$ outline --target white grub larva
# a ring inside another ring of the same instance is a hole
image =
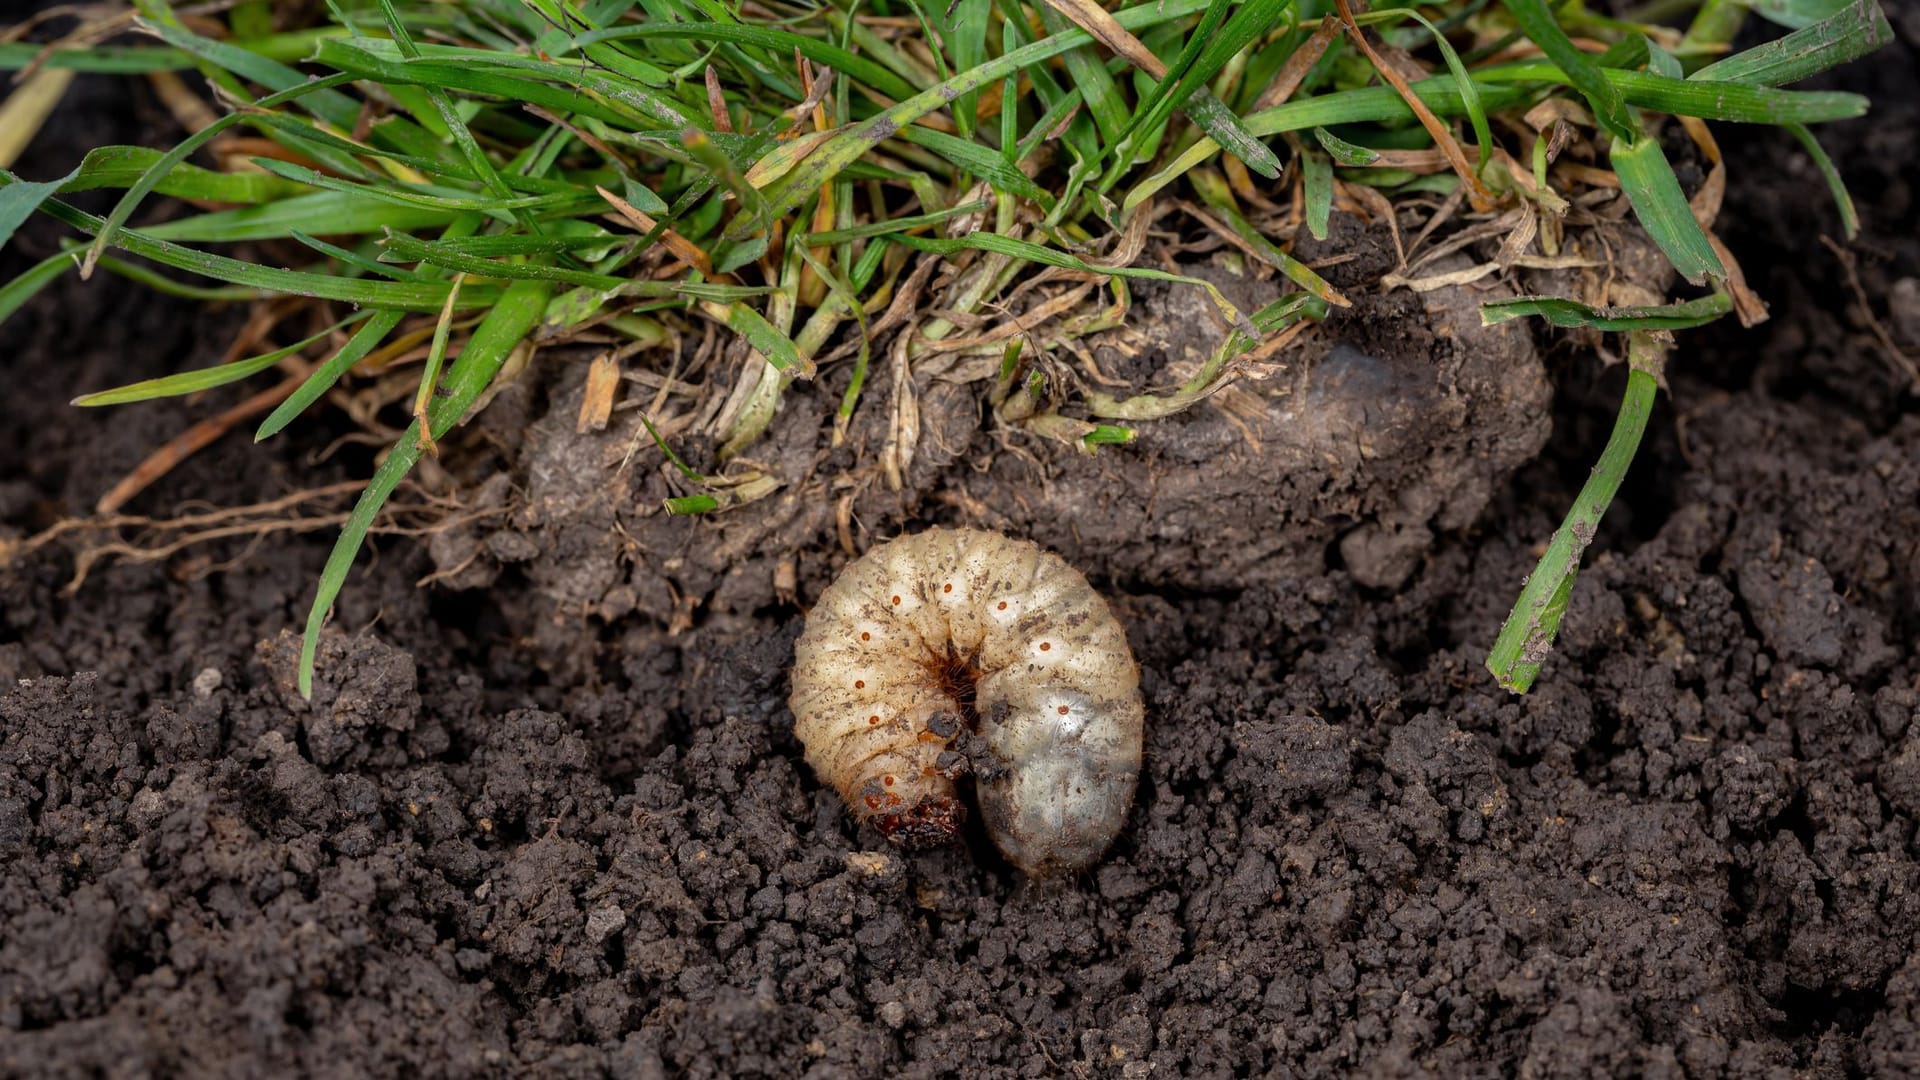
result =
[[[1089,866],[1103,854],[1125,821],[1141,761],[1144,722],[1138,671],[1121,626],[1081,573],[1032,543],[973,529],[936,529],[886,542],[849,566],[820,597],[797,644],[790,702],[808,763],[822,780],[837,789],[858,817],[901,846],[916,849],[954,841],[966,814],[956,780],[971,772],[984,829],[1009,860],[1032,877],[1069,873]]]

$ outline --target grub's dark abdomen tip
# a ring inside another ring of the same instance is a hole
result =
[[[952,843],[958,838],[966,816],[966,807],[955,798],[943,796],[929,796],[905,812],[881,815],[873,820],[876,828],[886,839],[905,850],[912,851],[924,850]]]

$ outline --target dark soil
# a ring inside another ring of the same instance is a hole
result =
[[[186,552],[161,564],[103,566],[70,596],[71,552],[50,546],[0,574],[0,1075],[1147,1075],[1892,1076],[1920,1071],[1920,404],[1879,352],[1816,229],[1837,229],[1815,174],[1784,135],[1723,130],[1733,176],[1723,229],[1775,317],[1751,332],[1721,326],[1686,337],[1644,450],[1579,582],[1561,646],[1527,699],[1498,692],[1479,663],[1517,587],[1605,439],[1624,376],[1584,353],[1487,338],[1440,300],[1374,294],[1298,367],[1144,432],[1140,447],[1077,460],[995,429],[970,387],[917,383],[930,426],[903,490],[856,483],[846,519],[859,543],[913,521],[986,523],[1043,540],[1095,575],[1130,626],[1149,701],[1147,764],[1130,825],[1108,860],[1077,881],[1029,884],[978,847],[902,857],[861,831],[801,764],[783,697],[801,607],[780,588],[785,563],[804,603],[844,561],[828,480],[872,452],[888,398],[877,391],[849,453],[817,450],[822,389],[798,388],[757,456],[795,483],[762,506],[707,524],[651,516],[666,483],[650,467],[616,473],[627,432],[572,433],[573,367],[515,388],[449,455],[466,498],[498,500],[511,515],[421,541],[385,538],[348,584],[309,704],[291,690],[295,640],[330,532]],[[110,280],[61,283],[0,333],[0,542],[84,510],[148,450],[221,401],[68,411],[71,394],[210,360],[227,332],[197,311]],[[1825,131],[1862,204],[1861,275],[1874,308],[1919,349],[1915,26],[1847,80],[1876,98],[1874,119]],[[232,435],[169,476],[132,509],[167,514],[197,499],[229,506],[365,473],[365,453],[316,459],[336,431],[323,420],[259,449]],[[88,78],[25,175],[57,175],[79,147],[154,129],[109,83]],[[1140,376],[1180,357],[1178,294],[1144,290]]]

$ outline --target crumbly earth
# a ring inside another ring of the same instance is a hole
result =
[[[1724,230],[1775,317],[1752,332],[1723,327],[1687,336],[1644,450],[1578,584],[1561,646],[1526,699],[1498,692],[1479,664],[1518,584],[1604,440],[1624,377],[1581,354],[1547,353],[1553,434],[1544,456],[1513,475],[1468,455],[1430,482],[1485,503],[1452,517],[1388,475],[1318,494],[1354,504],[1312,548],[1248,556],[1274,505],[1238,489],[1178,538],[1130,549],[1110,529],[1130,468],[1183,477],[1217,459],[1183,448],[1204,414],[1146,431],[1141,448],[1059,465],[1058,490],[1022,502],[1012,459],[973,472],[982,419],[915,466],[920,519],[979,519],[1046,539],[1096,575],[1130,629],[1150,710],[1146,763],[1131,823],[1107,861],[1076,881],[1034,886],[975,846],[909,856],[884,850],[803,767],[782,699],[800,613],[774,577],[788,555],[805,601],[845,557],[802,507],[742,532],[607,553],[578,490],[479,538],[491,553],[468,588],[414,584],[467,558],[462,539],[382,539],[342,599],[311,704],[290,690],[297,626],[330,537],[324,531],[99,570],[69,596],[70,553],[48,547],[0,573],[0,1075],[1221,1076],[1892,1076],[1920,1071],[1920,402],[1885,361],[1808,219],[1835,229],[1812,170],[1784,136],[1725,130],[1734,176]],[[62,283],[0,332],[0,543],[77,511],[206,405],[65,411],[72,393],[207,360],[222,335],[177,304],[108,281]],[[1877,99],[1875,119],[1827,132],[1862,204],[1864,287],[1904,348],[1920,351],[1913,22],[1898,44],[1847,78]],[[133,510],[258,500],[365,472],[354,450],[313,463],[335,432],[320,424],[258,449],[230,436],[167,478]],[[566,436],[556,391],[523,389],[483,426],[519,491]],[[82,76],[71,141],[133,141],[142,128],[111,84]],[[1352,369],[1405,391],[1404,354],[1373,343]],[[788,424],[772,432],[766,459],[819,453]],[[45,146],[23,171],[54,176],[71,163]],[[878,529],[911,504],[904,496],[858,515]]]

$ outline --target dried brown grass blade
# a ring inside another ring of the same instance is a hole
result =
[[[1350,37],[1383,77],[1405,101],[1445,155],[1466,186],[1470,203],[1476,211],[1491,210],[1495,201],[1492,194],[1480,180],[1451,131],[1412,90],[1409,83],[1399,71],[1377,52],[1355,20],[1348,0],[1336,0],[1337,9]]]
[[[611,352],[597,355],[590,364],[585,384],[584,393],[576,424],[576,433],[604,430],[612,413],[620,381],[619,364]]]
[[[24,81],[0,103],[0,168],[10,168],[28,146],[65,95],[75,73],[71,70],[50,68],[36,72]]]
[[[705,276],[715,279],[710,258],[705,251],[684,238],[669,227],[661,231],[660,240],[675,256],[695,267]],[[596,186],[596,191],[626,221],[644,233],[651,233],[657,225],[654,219],[603,187]]]
[[[1270,84],[1256,99],[1252,111],[1257,112],[1276,107],[1290,99],[1311,69],[1320,59],[1329,45],[1344,29],[1337,21],[1323,19],[1314,33],[1287,59]]]
[[[715,126],[714,130],[719,133],[733,134],[734,130],[728,109],[725,102],[721,84],[717,70],[711,63],[705,67],[705,86],[709,109]]]
[[[1046,0],[1049,4],[1080,28],[1153,78],[1163,79],[1168,70],[1164,62],[1114,19],[1112,15],[1092,0]]]

